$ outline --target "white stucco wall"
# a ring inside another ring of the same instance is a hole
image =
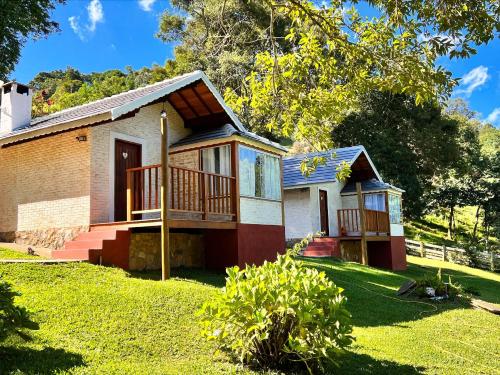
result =
[[[328,205],[329,236],[338,236],[338,229],[337,210],[342,209],[342,202],[340,192],[345,184],[341,182],[336,181],[328,183],[312,184],[301,188],[285,190],[285,215],[286,235],[287,239],[298,238],[303,238],[310,234],[315,234],[321,230],[319,199],[319,192],[322,190],[327,191]]]
[[[404,236],[404,226],[401,224],[390,224],[390,235],[393,236]]]
[[[282,212],[281,201],[274,201],[262,199],[245,197],[240,197],[240,222],[246,224],[282,225]]]
[[[299,189],[284,190],[285,225],[285,234],[287,239],[305,238],[309,233],[313,233],[312,226],[310,202],[310,193],[309,188],[297,188]]]
[[[342,208],[342,202],[340,196],[340,192],[345,184],[343,183],[336,181],[334,182],[310,185],[311,218],[312,224],[312,229],[314,233],[319,232],[321,228],[319,202],[319,191],[322,190],[327,191],[328,205],[329,232],[329,236],[338,236],[338,227],[337,210]]]

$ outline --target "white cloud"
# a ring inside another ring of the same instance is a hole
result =
[[[157,1],[155,0],[138,0],[138,3],[141,9],[147,12],[151,11],[152,9],[153,4]]]
[[[74,32],[82,41],[86,41],[88,34],[95,32],[98,23],[104,22],[104,13],[103,9],[102,4],[99,0],[91,0],[87,7],[88,24],[82,28],[80,24],[80,16],[72,16],[68,18],[69,23],[71,28]]]
[[[456,94],[465,94],[465,96],[470,97],[473,92],[478,88],[485,84],[489,77],[488,72],[488,68],[482,65],[475,68],[470,71],[464,76],[460,82],[460,87],[464,87],[455,91]]]
[[[102,5],[100,1],[98,0],[92,0],[87,7],[88,14],[89,20],[89,24],[87,27],[91,32],[95,31],[97,23],[102,22],[103,22],[104,18],[104,14]]]
[[[68,19],[71,28],[78,37],[82,40],[86,39],[85,38],[80,27],[79,22],[79,18],[75,16],[72,16],[68,18]]]
[[[497,107],[489,114],[485,121],[487,123],[489,123],[496,126],[500,126],[500,107]]]

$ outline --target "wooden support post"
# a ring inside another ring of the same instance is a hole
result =
[[[422,242],[420,242],[420,255],[423,259],[425,256],[425,252],[424,243]]]
[[[134,219],[133,218],[132,212],[134,209],[134,176],[133,172],[129,171],[127,171],[127,221],[130,222]]]
[[[368,263],[368,257],[366,237],[365,218],[365,213],[364,204],[361,187],[361,183],[356,181],[356,188],[358,203],[358,207],[360,215],[361,237],[361,254],[362,264],[367,265]]]
[[[447,260],[447,249],[445,245],[443,245],[442,248],[442,260],[445,261]]]
[[[161,252],[162,274],[162,280],[170,279],[170,262],[169,239],[168,212],[168,191],[169,187],[168,158],[168,124],[166,114],[162,112],[161,123],[161,202]]]

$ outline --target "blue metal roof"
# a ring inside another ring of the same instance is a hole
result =
[[[367,152],[362,145],[355,146],[328,150],[328,151],[290,156],[283,159],[284,175],[284,187],[286,188],[315,183],[330,182],[336,180],[337,170],[341,163],[345,162],[351,165],[362,151]],[[326,161],[325,164],[318,165],[315,171],[308,177],[304,176],[300,169],[301,162],[306,158],[311,158],[316,156],[325,157]]]
[[[392,185],[375,179],[363,181],[361,183],[361,188],[363,192],[373,191],[388,190],[394,190],[399,192],[403,192],[405,191]],[[353,182],[349,182],[351,183],[346,184],[344,188],[342,189],[341,194],[348,193],[356,193],[356,184]]]

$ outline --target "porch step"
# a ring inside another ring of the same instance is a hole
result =
[[[321,257],[340,256],[340,253],[338,241],[336,238],[326,237],[317,237],[312,240],[302,254],[305,256],[312,257]]]
[[[68,250],[65,249],[61,250],[56,250],[52,251],[52,259],[63,259],[82,260],[87,261],[94,264],[98,264],[100,256],[101,256],[102,250],[98,249],[72,249]]]
[[[62,250],[57,250],[52,252],[53,259],[73,259],[84,260],[94,264],[114,265],[128,270],[130,235],[130,230],[120,225],[118,229],[114,229],[107,226],[102,226],[97,229],[87,232],[79,234],[74,240],[67,242]]]

